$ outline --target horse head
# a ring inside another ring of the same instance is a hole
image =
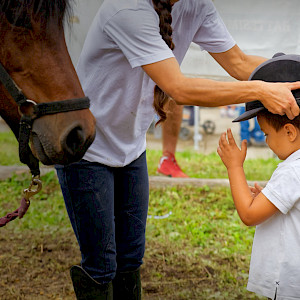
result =
[[[68,52],[64,37],[63,20],[68,7],[68,1],[54,0],[2,0],[0,6],[0,61],[7,72],[26,97],[36,103],[48,103],[68,99],[81,98],[85,96]],[[94,139],[95,131],[95,119],[88,108],[80,110],[45,115],[33,121],[31,135],[31,148],[35,156],[45,165],[60,164],[67,164],[80,160]],[[13,131],[18,139],[19,133],[19,126],[20,116],[18,106],[6,88],[0,83],[0,114]]]

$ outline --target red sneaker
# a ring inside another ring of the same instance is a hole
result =
[[[162,156],[160,159],[160,161],[158,167],[157,172],[170,177],[176,177],[186,178],[190,177],[186,175],[181,169],[177,163],[177,162],[174,155],[170,153],[166,156]]]

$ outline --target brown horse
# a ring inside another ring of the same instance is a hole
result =
[[[63,24],[65,16],[69,14],[69,1],[57,0],[1,0],[0,7],[0,61],[4,68],[25,96],[36,103],[51,103],[49,102],[85,97],[69,55],[65,41]],[[95,120],[88,108],[79,110],[45,115],[33,121],[31,132],[31,146],[33,154],[45,165],[60,164],[67,164],[81,159],[87,149],[93,141],[95,132]],[[10,127],[18,139],[20,115],[18,107],[6,87],[0,83],[0,115]]]

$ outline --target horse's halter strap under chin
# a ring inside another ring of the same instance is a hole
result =
[[[15,101],[19,106],[19,110],[21,115],[19,135],[18,142],[19,140],[19,156],[21,162],[27,164],[30,169],[33,176],[36,176],[40,174],[38,159],[33,155],[29,146],[29,139],[32,127],[33,121],[38,118],[45,115],[54,114],[78,110],[87,109],[90,105],[90,101],[88,97],[65,100],[38,104],[26,97],[7,72],[0,62],[0,80]],[[30,106],[30,113],[23,113],[22,109],[26,106]]]

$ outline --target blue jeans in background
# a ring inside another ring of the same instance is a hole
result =
[[[98,163],[94,163],[83,160],[67,166],[56,166],[58,176],[70,220],[80,247],[82,258],[81,265],[92,277],[100,283],[107,283],[113,279],[117,270],[121,272],[136,270],[142,264],[145,248],[145,234],[149,197],[149,183],[145,151],[139,158],[127,166],[118,168],[106,166]]]
[[[263,143],[265,142],[265,138],[264,134],[261,130],[257,120],[257,117],[255,117],[254,119],[253,117],[254,127],[250,132],[250,125],[249,120],[243,121],[240,122],[240,140],[247,140],[249,146],[251,143],[251,137],[255,142],[259,143]],[[246,107],[242,106],[240,107],[239,108],[239,115],[243,114],[245,112],[245,108]]]

